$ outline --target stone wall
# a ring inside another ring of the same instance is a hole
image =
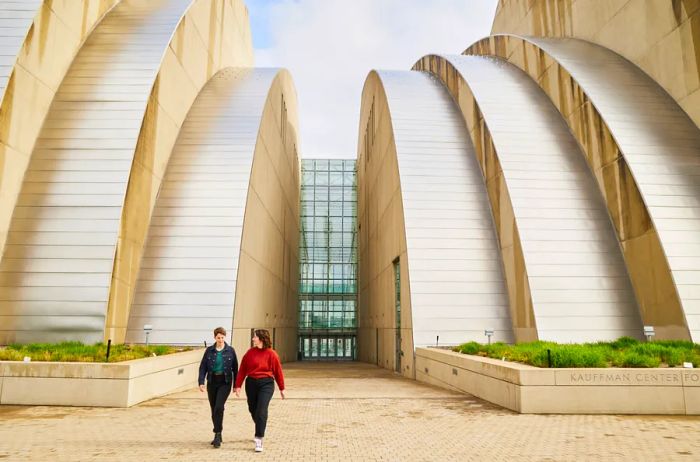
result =
[[[575,368],[544,369],[515,363],[457,353],[447,350],[420,348],[416,350],[417,380],[449,389],[467,393],[520,413],[533,414],[663,414],[700,415],[700,370],[675,368],[652,368],[648,369],[620,368],[591,369]]]

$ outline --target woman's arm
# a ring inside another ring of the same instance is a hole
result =
[[[233,352],[232,368],[232,372],[233,382],[235,383],[237,375],[238,375],[238,368],[239,366],[237,356],[235,350],[232,346],[231,348]]]
[[[202,360],[201,360],[199,368],[198,383],[200,391],[204,392],[204,383],[207,370],[207,355],[208,349],[205,349]]]
[[[234,384],[234,391],[236,394],[236,396],[240,396],[240,390],[242,383],[246,376],[248,372],[248,352],[243,356]]]
[[[271,350],[272,354],[272,371],[276,382],[277,382],[282,397],[284,400],[284,394],[285,386],[283,373],[281,363],[277,354],[274,350]]]

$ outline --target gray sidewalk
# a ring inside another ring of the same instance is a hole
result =
[[[213,458],[230,461],[252,457],[268,461],[354,460],[359,461],[467,461],[517,460],[526,461],[632,460],[700,460],[700,418],[658,416],[520,415],[471,397],[423,385],[369,365],[354,363],[319,364],[300,363],[285,365],[288,400],[281,401],[277,392],[271,404],[265,451],[261,455],[253,452],[253,424],[248,414],[244,398],[230,398],[226,411],[222,447],[216,451],[208,444],[212,437],[208,406],[205,395],[193,390],[158,399],[127,409],[0,406],[0,460],[151,460],[200,461]]]

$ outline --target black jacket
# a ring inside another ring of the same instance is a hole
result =
[[[199,385],[204,385],[205,377],[206,376],[207,382],[211,381],[211,377],[215,364],[217,352],[216,349],[216,343],[205,349],[203,357],[200,364],[198,382]],[[225,383],[235,383],[236,376],[238,371],[238,362],[236,354],[233,348],[230,345],[226,344],[222,352],[222,357],[224,364]]]

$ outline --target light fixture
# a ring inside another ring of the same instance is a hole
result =
[[[484,330],[484,335],[487,336],[489,346],[491,343],[491,337],[492,337],[494,333],[494,329],[492,328],[488,328]]]
[[[646,324],[643,328],[644,332],[644,334],[648,342],[651,341],[652,337],[656,336],[655,335],[654,327],[652,326],[646,326]]]
[[[145,333],[145,343],[147,347],[149,344],[149,335],[152,330],[152,325],[150,324],[145,324],[143,327],[143,329]]]

